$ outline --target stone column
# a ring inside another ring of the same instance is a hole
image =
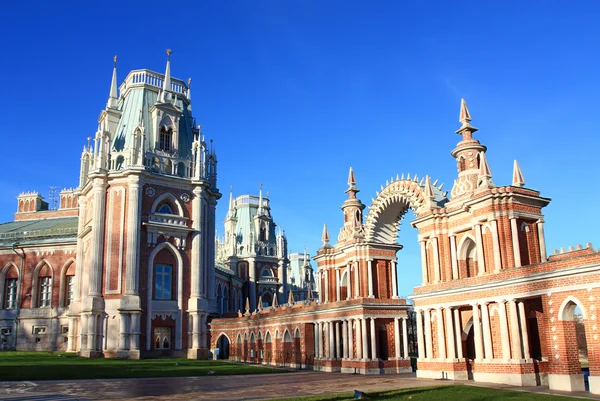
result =
[[[417,339],[418,353],[418,358],[421,359],[426,358],[423,330],[422,311],[418,309],[416,311]]]
[[[530,359],[530,353],[528,340],[527,321],[527,317],[525,313],[525,308],[523,302],[519,302],[518,305],[519,314],[520,322],[520,331],[522,335],[523,356],[526,360]]]
[[[391,268],[392,272],[391,273],[392,281],[391,286],[392,284],[392,298],[398,298],[397,279],[397,264],[396,260],[392,260],[391,263]]]
[[[456,240],[456,236],[454,235],[450,235],[450,245],[451,257],[452,275],[452,279],[459,279],[458,266],[457,259]]]
[[[474,332],[475,354],[475,359],[480,360],[484,359],[484,353],[483,348],[481,328],[480,317],[479,304],[472,304],[473,312],[473,328]]]
[[[324,294],[325,302],[325,303],[329,302],[329,270],[327,269],[325,269],[323,273],[324,275],[324,282],[325,288],[324,287],[325,296]]]
[[[481,320],[483,336],[483,340],[485,356],[483,357],[486,359],[493,359],[493,351],[491,335],[489,315],[489,308],[487,303],[481,303]]]
[[[344,359],[348,359],[348,324],[347,320],[343,320],[342,324],[342,328],[343,348],[343,353],[342,358]],[[338,342],[339,344],[339,339]]]
[[[371,359],[376,360],[374,359],[378,359],[377,347],[376,342],[376,337],[375,318],[371,318],[370,324],[371,334]]]
[[[514,299],[509,299],[509,309],[511,329],[512,356],[512,358],[517,359],[522,359],[521,334],[519,327],[519,321],[517,311],[517,307],[516,303]]]
[[[510,218],[512,242],[513,250],[514,261],[515,267],[521,267],[520,248],[518,232],[517,219],[514,217]]]
[[[430,309],[425,309],[424,312],[425,339],[426,353],[426,359],[430,359],[433,358],[433,349],[431,327],[431,313]]]
[[[318,358],[319,352],[318,347],[319,349],[318,338],[318,324],[320,324],[316,322],[314,325],[314,355],[315,359]]]
[[[462,327],[460,317],[460,313],[458,309],[454,309],[454,322],[456,341],[456,356],[459,360],[463,358],[462,343]]]
[[[350,278],[351,274],[350,268],[350,264],[349,263],[346,267],[346,280],[347,280],[346,284],[347,292],[346,296],[346,300],[348,300],[352,298],[351,293],[351,282]]]
[[[207,223],[207,232],[205,236],[207,243],[208,252],[204,251],[207,257],[207,261],[205,266],[206,274],[208,278],[208,289],[207,294],[212,301],[216,298],[216,287],[215,264],[215,234],[216,210],[217,200],[211,196],[208,201],[208,213],[209,215]],[[254,302],[256,308],[256,299],[255,297]],[[207,348],[208,344],[206,344]]]
[[[129,313],[120,313],[120,339],[119,350],[129,350],[130,345],[129,336],[129,330],[128,326]]]
[[[125,295],[138,295],[139,281],[139,241],[140,235],[139,230],[141,222],[141,216],[140,177],[136,175],[129,176],[128,185],[129,192],[128,195],[127,218],[126,262]]]
[[[447,358],[454,359],[455,357],[455,348],[454,333],[453,314],[451,308],[445,308],[446,328],[446,336],[448,344],[447,345]]]
[[[104,245],[105,212],[106,206],[105,202],[106,194],[106,184],[103,178],[94,178],[92,191],[94,200],[91,240],[89,279],[89,288],[88,295],[96,297],[101,297],[102,281],[102,265]]]
[[[319,288],[319,294],[318,292],[319,302],[322,303],[324,302],[324,295],[322,289],[323,288]],[[323,287],[321,284],[323,276],[322,273],[322,271],[318,271],[317,274],[318,281],[319,285],[319,287]]]
[[[73,352],[76,350],[74,349],[75,341],[74,343],[75,337],[75,317],[69,316],[68,319],[68,335],[67,352]]]
[[[368,260],[368,296],[369,298],[373,298],[374,296],[373,281],[372,268],[372,260]]]
[[[354,356],[354,352],[353,329],[354,331],[353,324],[353,319],[349,319],[347,322],[348,328],[347,335],[346,340],[347,338],[348,348],[348,358],[353,360]]]
[[[361,319],[355,319],[356,331],[356,349],[357,347],[356,355],[356,359],[362,359],[364,358],[362,337],[362,332]]]
[[[485,262],[483,245],[482,236],[481,224],[477,224],[474,226],[476,235],[476,239],[478,270],[478,275],[482,275],[485,274]]]
[[[547,261],[546,251],[545,238],[543,225],[544,221],[540,219],[540,220],[537,221],[537,226],[539,243],[540,259],[542,263]]]
[[[196,349],[200,348],[201,325],[201,316],[199,312],[190,312],[190,316],[192,317],[192,341],[193,349]]]
[[[207,323],[207,315],[200,315],[201,319],[200,318],[201,324],[201,333],[200,344],[201,348],[206,348],[208,347],[207,340],[207,328],[208,330]]]
[[[494,259],[494,271],[498,272],[502,269],[501,262],[500,245],[497,221],[495,220],[491,220],[492,231],[491,229],[492,236]]]
[[[338,320],[335,324],[336,335],[335,339],[336,345],[336,359],[342,359],[341,350],[341,344],[340,337],[341,339],[340,327],[340,323]]]
[[[440,261],[439,252],[438,241],[437,237],[433,237],[435,238],[432,238],[433,247],[434,267],[434,282],[438,283],[439,282],[441,281],[441,276]]]
[[[336,277],[335,275],[336,283],[336,301],[341,301],[341,288],[340,277],[340,273],[339,269],[336,268],[335,271]]]
[[[510,359],[510,342],[508,328],[506,309],[506,305],[504,300],[498,300],[499,311],[500,327],[502,346],[502,352],[504,361]]]
[[[328,333],[329,337],[328,352],[328,358],[331,359],[335,359],[335,349],[334,324],[332,321],[328,321]]]
[[[361,321],[361,335],[362,345],[363,355],[363,359],[369,359],[368,342],[367,331],[366,322],[366,318],[362,318]]]
[[[407,326],[407,322],[408,318],[404,317],[402,320],[403,340],[403,351],[404,357],[405,359],[409,359],[408,340]]]
[[[140,346],[139,345],[139,338],[141,329],[140,324],[141,313],[137,312],[133,312],[130,316],[131,316],[131,339],[130,350],[139,350]]]
[[[74,287],[73,292],[74,302],[78,302],[81,301],[82,284],[84,256],[84,246],[83,239],[78,237],[77,240],[77,246],[76,269]],[[87,201],[85,197],[81,196],[78,198],[79,206],[78,233],[82,233],[85,228],[85,222],[87,205]]]
[[[424,285],[428,283],[429,281],[427,265],[427,254],[426,250],[425,241],[419,241],[420,247],[421,258],[422,276],[422,284]]]
[[[249,293],[250,313],[256,309],[256,274],[255,259],[253,258],[248,259],[249,265]],[[276,292],[273,296],[279,296]]]
[[[87,349],[87,342],[88,318],[88,314],[86,314],[82,313],[81,315],[80,313],[80,329],[79,344],[80,342],[79,349],[81,351],[83,351]]]
[[[395,355],[395,359],[399,359],[401,358],[400,349],[400,329],[399,318],[394,318],[394,337]]]
[[[437,333],[439,357],[441,359],[446,359],[446,346],[445,341],[446,341],[444,333],[444,319],[442,309],[438,308],[436,311],[437,317]]]
[[[360,265],[358,261],[355,261],[354,266],[354,293],[354,298],[359,298],[360,296],[360,288],[359,271],[359,267]]]
[[[91,313],[86,316],[88,316],[87,321],[88,326],[87,335],[87,350],[92,351],[96,350],[96,315]]]

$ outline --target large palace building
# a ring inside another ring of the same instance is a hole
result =
[[[268,196],[230,196],[222,237],[216,237],[215,208],[221,194],[217,187],[217,158],[211,143],[206,142],[192,115],[190,83],[170,77],[170,50],[165,75],[146,70],[131,71],[118,89],[115,64],[108,101],[98,120],[98,130],[82,150],[79,186],[61,191],[58,209],[52,209],[37,192],[18,195],[15,221],[0,225],[0,349],[64,350],[88,357],[136,358],[158,356],[210,357],[348,373],[396,373],[410,371],[409,315],[416,310],[417,377],[547,386],[551,389],[600,393],[600,340],[597,322],[600,294],[600,254],[589,243],[546,254],[543,209],[551,200],[527,187],[518,163],[514,161],[512,185],[495,185],[486,157],[487,148],[474,137],[476,130],[464,100],[460,108],[460,140],[452,152],[459,173],[449,194],[428,177],[397,176],[385,182],[365,216],[353,169],[349,174],[337,243],[332,246],[326,225],[322,232],[323,245],[313,258],[318,268],[314,275],[307,254],[288,254],[286,235],[274,223]],[[410,208],[414,213],[421,255],[422,284],[414,289],[413,306],[397,294],[397,257],[400,222]],[[589,381],[583,377],[580,359],[587,348]]]

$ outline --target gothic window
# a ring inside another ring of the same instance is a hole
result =
[[[262,242],[266,241],[266,229],[264,226],[260,228],[259,239],[259,241],[263,241]]]
[[[174,214],[171,207],[166,203],[165,203],[159,207],[158,212],[158,213],[163,214]]]
[[[170,349],[170,328],[166,327],[154,327],[154,349]]]
[[[172,289],[173,279],[172,281],[173,266],[169,265],[157,264],[155,267],[155,286],[154,299],[159,300],[172,300]]]
[[[69,276],[66,276],[65,295],[65,306],[69,306],[71,303],[74,297],[74,287],[75,279],[74,281],[75,276],[71,275],[67,275]]]
[[[39,277],[39,298],[38,307],[42,308],[51,307],[52,277]]]
[[[167,152],[171,151],[171,147],[173,132],[172,128],[167,128],[164,126],[160,128],[159,141],[159,149]]]
[[[16,309],[17,291],[17,285],[18,279],[13,278],[11,279],[6,279],[5,298],[4,307],[7,309]]]
[[[466,161],[464,157],[464,156],[461,155],[458,160],[458,169],[460,173],[466,169]]]

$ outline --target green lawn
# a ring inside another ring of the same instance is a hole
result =
[[[407,400],[416,401],[420,400],[435,401],[437,400],[442,401],[454,400],[463,401],[482,401],[513,400],[522,401],[526,400],[537,401],[562,401],[577,400],[579,399],[569,397],[544,395],[515,391],[493,389],[463,385],[448,386],[417,388],[378,392],[367,393],[368,399],[375,400]],[[291,398],[280,399],[279,401],[329,401],[333,400],[338,401],[354,401],[353,393],[333,395]]]
[[[57,380],[103,378],[125,378],[206,376],[212,369],[214,375],[230,375],[272,373],[283,373],[288,371],[260,366],[241,364],[235,364],[218,361],[178,359],[148,359],[142,360],[90,359],[78,357],[72,354],[44,352],[24,352],[2,351],[0,355],[0,380]]]

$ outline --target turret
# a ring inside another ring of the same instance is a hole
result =
[[[361,191],[356,186],[356,181],[353,169],[350,166],[348,178],[348,184],[349,188],[345,191],[348,194],[348,198],[341,207],[344,215],[344,225],[338,237],[338,241],[341,242],[362,236],[363,226],[363,219],[362,212],[366,206],[357,198],[356,194]]]
[[[453,200],[464,195],[472,194],[474,190],[478,187],[478,180],[480,173],[480,155],[488,149],[477,140],[473,139],[473,135],[478,129],[471,125],[471,116],[464,99],[461,99],[461,104],[459,118],[459,122],[463,125],[455,132],[463,138],[457,145],[451,154],[457,161],[458,173],[458,177],[455,181],[451,193],[451,199]]]

